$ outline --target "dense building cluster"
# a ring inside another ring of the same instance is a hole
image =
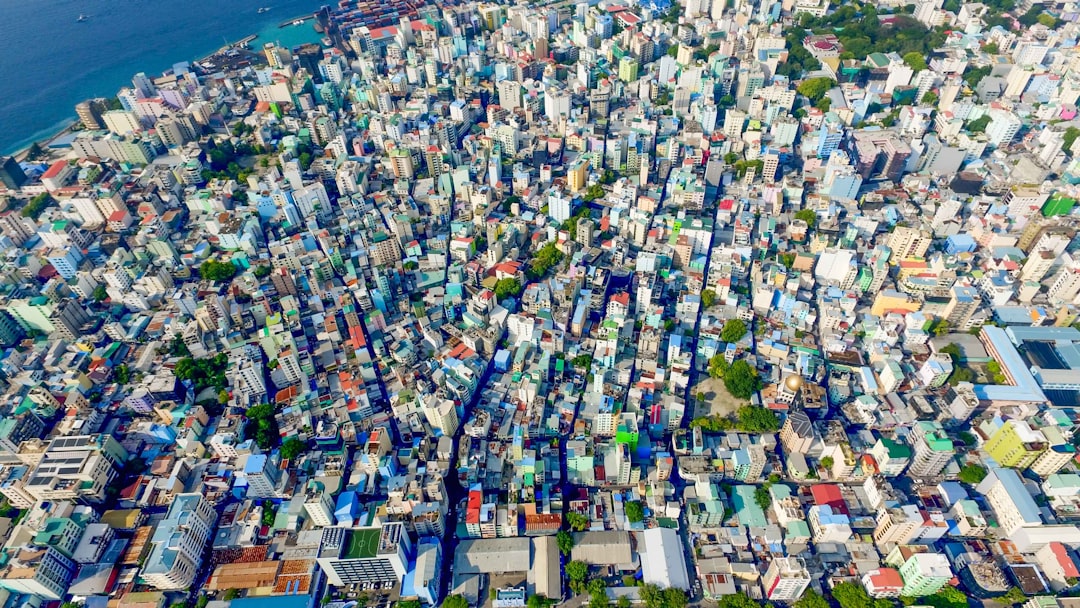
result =
[[[140,73],[113,97],[78,104],[79,126],[0,163],[0,606],[35,608],[53,602],[97,608],[525,607],[554,605],[745,608],[767,602],[810,608],[966,607],[969,598],[1032,608],[1075,607],[1080,589],[1080,482],[1076,409],[1080,407],[1080,143],[1080,7],[1064,0],[888,0],[831,4],[829,0],[694,0],[419,3],[342,1],[317,13],[323,44],[234,46],[156,77]]]

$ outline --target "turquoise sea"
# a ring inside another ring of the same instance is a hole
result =
[[[74,104],[90,97],[112,97],[119,88],[130,84],[131,76],[140,71],[155,76],[178,62],[198,59],[229,43],[257,33],[260,37],[253,45],[273,40],[287,47],[320,40],[310,19],[300,26],[277,27],[281,22],[314,12],[328,0],[0,0],[0,153],[10,153],[49,136],[74,120]],[[270,7],[268,12],[257,14],[259,7]],[[76,21],[80,15],[88,16],[84,22]]]

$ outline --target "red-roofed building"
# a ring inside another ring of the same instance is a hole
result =
[[[834,484],[817,484],[811,487],[811,494],[816,505],[820,506],[829,505],[833,510],[848,515],[849,511],[846,503],[842,496],[840,487]]]
[[[1049,543],[1035,553],[1036,560],[1048,580],[1053,591],[1058,592],[1071,587],[1068,583],[1069,579],[1080,579],[1080,569],[1072,552],[1063,543],[1055,541]]]
[[[863,575],[862,580],[863,585],[870,596],[876,598],[892,598],[899,597],[901,589],[903,588],[903,581],[899,572],[892,568],[878,568],[880,569],[872,570]]]

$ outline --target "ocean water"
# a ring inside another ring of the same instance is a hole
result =
[[[288,46],[320,40],[309,19],[304,25],[277,27],[281,22],[313,12],[329,0],[0,0],[0,153],[8,154],[49,136],[75,119],[74,104],[90,97],[112,97],[120,87],[130,85],[131,76],[140,71],[155,76],[179,62],[196,60],[229,43],[253,34],[259,35],[253,46],[272,41]],[[262,14],[256,12],[263,5],[272,9]],[[89,16],[85,22],[76,22],[80,14]]]

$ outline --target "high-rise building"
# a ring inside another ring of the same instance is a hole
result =
[[[87,100],[76,104],[75,109],[80,121],[85,128],[89,130],[99,130],[104,128],[101,112],[100,104],[95,100]]]
[[[983,481],[975,489],[985,496],[987,503],[996,516],[1001,533],[1007,538],[1022,528],[1037,528],[1044,525],[1039,508],[1025,486],[1017,472],[1012,469],[992,467]]]
[[[280,463],[264,454],[252,454],[247,457],[243,471],[243,476],[246,480],[248,485],[247,498],[273,498],[278,495],[277,487],[281,477]]]
[[[844,126],[842,120],[834,113],[830,112],[825,115],[818,133],[817,157],[820,159],[827,159],[834,151],[838,150],[843,139],[844,133]]]
[[[18,190],[27,182],[27,177],[18,163],[11,157],[0,157],[0,184],[11,190]]]
[[[1009,419],[1004,421],[991,435],[984,446],[985,450],[999,465],[1021,469],[1031,466],[1048,447],[1045,436],[1039,431],[1031,428],[1029,424],[1022,420]]]
[[[327,575],[329,584],[336,586],[391,583],[400,584],[406,573],[411,552],[411,544],[408,533],[402,522],[390,522],[378,527],[352,529],[324,528],[318,563]]]
[[[955,455],[954,445],[938,422],[920,421],[915,424],[910,434],[913,446],[914,454],[908,475],[915,477],[932,476],[939,475],[942,471],[952,460]]]
[[[899,569],[904,585],[900,595],[908,597],[921,597],[934,594],[947,584],[953,577],[948,558],[944,555],[937,553],[917,553],[910,556]]]
[[[892,253],[892,259],[897,261],[909,258],[923,258],[932,242],[932,235],[919,229],[905,226],[897,226],[890,235],[887,244]]]
[[[216,522],[217,514],[211,503],[198,493],[178,494],[169,507],[164,520],[159,523],[152,540],[152,547],[140,575],[146,583],[160,590],[180,590],[191,586],[202,565],[202,557]]]
[[[567,182],[571,192],[577,192],[585,188],[586,182],[588,175],[588,168],[589,164],[587,158],[583,157],[579,157],[572,162],[567,169]]]
[[[763,578],[766,598],[771,601],[792,602],[800,598],[810,583],[810,576],[803,559],[795,557],[788,557],[784,558],[773,558]]]

